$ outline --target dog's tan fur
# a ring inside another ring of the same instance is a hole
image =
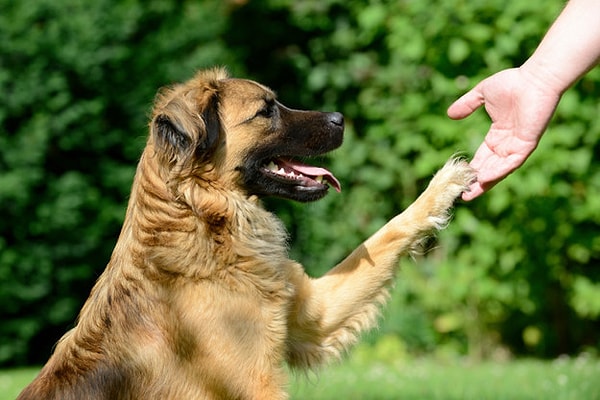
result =
[[[21,394],[19,399],[287,399],[285,364],[307,369],[337,358],[357,341],[358,334],[375,325],[379,307],[386,301],[399,256],[412,250],[423,238],[446,223],[449,208],[474,177],[465,162],[451,160],[433,179],[427,189],[410,207],[379,230],[322,278],[310,279],[298,263],[288,258],[285,231],[280,221],[263,208],[258,197],[244,190],[239,166],[250,150],[268,144],[280,128],[257,116],[267,100],[275,99],[271,90],[255,82],[228,78],[222,69],[203,71],[190,81],[162,92],[156,101],[148,142],[137,168],[124,225],[110,261],[80,313],[77,325],[59,341],[53,355],[35,380]],[[173,127],[187,135],[188,141],[170,135]],[[172,124],[166,129],[160,125],[165,121]]]

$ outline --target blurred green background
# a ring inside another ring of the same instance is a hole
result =
[[[444,112],[450,103],[483,78],[503,68],[519,65],[529,56],[563,5],[563,0],[401,0],[387,1],[345,0],[143,0],[0,0],[0,337],[0,367],[45,363],[55,342],[74,322],[78,311],[109,258],[119,232],[137,159],[145,142],[147,119],[157,88],[190,78],[198,68],[226,65],[234,76],[259,80],[277,91],[282,102],[292,107],[344,112],[347,123],[344,145],[325,161],[343,184],[343,192],[308,205],[269,200],[266,204],[286,222],[293,240],[291,252],[313,276],[322,274],[386,221],[413,201],[436,170],[456,151],[470,157],[481,142],[490,122],[482,110],[465,121],[450,121]],[[561,354],[596,353],[600,346],[600,139],[600,72],[596,68],[566,93],[540,146],[525,166],[483,197],[457,207],[454,219],[430,251],[414,260],[402,260],[398,282],[380,329],[365,340],[386,353],[465,355],[475,359],[524,355],[551,357]]]

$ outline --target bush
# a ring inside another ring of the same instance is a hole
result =
[[[158,87],[190,77],[196,69],[216,64],[227,65],[233,74],[259,80],[276,89],[284,103],[296,107],[342,111],[347,118],[345,145],[325,162],[342,181],[343,191],[311,205],[266,201],[287,223],[294,242],[291,255],[305,264],[312,275],[322,274],[386,221],[413,201],[437,169],[455,152],[473,153],[490,124],[482,111],[462,122],[451,121],[444,115],[448,105],[476,82],[503,68],[520,64],[528,57],[563,4],[562,0],[440,2],[435,5],[413,1],[269,0],[261,2],[227,1],[154,1],[0,0],[0,85],[5,101],[0,113],[0,281],[0,365],[45,361],[53,344],[69,325],[107,262],[119,231],[136,162],[145,139],[147,114]],[[543,141],[526,165],[484,197],[458,207],[452,225],[440,235],[437,247],[416,263],[405,261],[383,332],[399,335],[412,352],[444,347],[483,356],[502,344],[517,352],[548,356],[599,346],[596,334],[600,309],[599,260],[600,190],[598,105],[600,72],[594,70],[566,94]]]
[[[273,86],[286,88],[287,71],[292,71],[297,89],[279,92],[284,101],[300,101],[304,106],[340,110],[346,115],[348,127],[344,147],[336,151],[330,165],[344,185],[344,192],[307,207],[291,205],[278,208],[290,224],[297,240],[292,252],[316,275],[323,273],[368,235],[414,200],[436,169],[455,152],[474,152],[490,125],[483,110],[461,122],[450,121],[444,113],[448,105],[477,82],[500,69],[519,65],[529,56],[561,8],[563,1],[501,1],[469,2],[447,0],[432,7],[427,2],[315,1],[272,0],[265,16],[284,14],[279,23],[302,35],[287,36],[285,46],[273,41],[274,52],[284,55],[286,76],[278,76],[279,63],[260,74]],[[600,130],[598,112],[600,73],[595,69],[565,95],[545,138],[526,165],[488,194],[474,202],[460,205],[450,228],[440,235],[440,245],[416,264],[405,262],[393,303],[383,330],[399,333],[418,350],[445,344],[476,356],[490,355],[501,344],[516,352],[548,356],[600,345],[592,333],[598,329],[599,271],[594,267],[600,260],[599,224],[600,172],[597,159]],[[240,12],[257,6],[248,3]]]
[[[94,280],[106,265],[119,232],[136,162],[145,141],[147,116],[154,94],[159,87],[191,76],[195,69],[215,64],[230,64],[231,58],[222,43],[215,39],[225,28],[224,20],[215,16],[226,14],[225,3],[216,0],[195,4],[191,2],[129,1],[118,2],[101,0],[90,3],[77,0],[4,1],[0,5],[0,55],[0,89],[5,99],[0,114],[0,203],[3,207],[0,223],[0,300],[2,304],[0,334],[0,363],[41,362],[48,357],[51,346],[73,321]]]

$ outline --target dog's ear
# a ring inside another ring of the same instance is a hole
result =
[[[210,97],[201,114],[204,127],[204,140],[199,141],[196,146],[195,151],[197,156],[200,157],[206,156],[206,154],[210,154],[212,149],[214,149],[220,135],[221,127],[218,106],[218,99],[216,93]]]
[[[163,148],[172,147],[174,151],[183,153],[188,149],[191,143],[191,138],[177,120],[171,117],[167,114],[163,113],[156,116],[153,122],[153,130],[158,144]]]
[[[169,162],[175,162],[187,159],[192,155],[201,160],[209,157],[219,138],[221,129],[218,108],[218,100],[216,91],[207,91],[198,96],[190,92],[173,96],[155,111],[155,115],[151,123],[151,131],[156,145],[160,148],[162,153]]]

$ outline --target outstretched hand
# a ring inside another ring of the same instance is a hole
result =
[[[528,76],[527,72],[519,68],[514,68],[501,71],[482,81],[452,104],[447,111],[449,117],[453,119],[461,119],[470,115],[478,108],[483,105],[492,122],[484,140],[476,152],[470,164],[477,172],[477,181],[470,186],[470,191],[463,193],[462,198],[467,201],[474,199],[491,188],[524,163],[536,147],[550,120],[560,99],[560,93],[552,92],[535,76]]]

